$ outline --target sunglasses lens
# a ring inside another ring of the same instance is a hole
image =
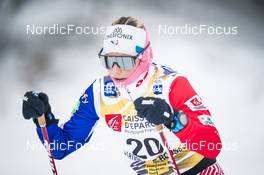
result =
[[[116,62],[116,61],[115,57],[107,57],[106,59],[107,69],[111,69],[114,65]]]
[[[129,70],[133,68],[135,64],[134,59],[134,58],[126,56],[122,57],[107,56],[103,56],[102,59],[100,56],[100,59],[102,63],[105,68],[110,69],[115,65],[113,64],[117,64],[118,67],[125,70]]]
[[[121,57],[121,58],[118,63],[121,65],[123,64],[123,69],[128,70],[133,68],[135,64],[134,59],[135,58],[129,57]]]

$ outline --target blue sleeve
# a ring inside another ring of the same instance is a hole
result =
[[[47,127],[47,129],[51,145],[50,145],[53,152],[54,159],[61,159],[73,152],[89,141],[92,135],[94,126],[99,118],[96,112],[94,104],[93,83],[85,92],[80,98],[76,107],[75,108],[69,121],[64,124],[63,128],[59,128],[57,124],[52,124]],[[41,132],[41,128],[37,127],[37,132],[40,139],[43,144],[43,137]]]

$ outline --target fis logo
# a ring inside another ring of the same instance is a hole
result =
[[[162,83],[160,79],[156,79],[155,81],[154,79],[153,92],[155,95],[163,94],[162,93],[163,88]]]
[[[104,87],[104,95],[107,96],[117,96],[117,92],[116,87],[113,81],[111,80],[107,80],[106,82],[105,80]]]
[[[105,116],[105,120],[109,128],[113,129],[115,131],[121,132],[122,122],[122,115],[120,114],[106,114]]]

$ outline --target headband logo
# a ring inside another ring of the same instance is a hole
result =
[[[122,32],[122,28],[118,27],[116,27],[113,31],[113,32],[108,35],[106,35],[105,40],[113,38],[121,38],[131,40],[133,40],[133,36],[129,34],[124,33]]]

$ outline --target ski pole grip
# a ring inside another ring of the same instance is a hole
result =
[[[161,131],[163,129],[163,125],[161,124],[157,125],[155,125],[155,127],[157,131]]]
[[[46,125],[45,117],[43,113],[39,118],[38,116],[38,122],[40,127],[45,127]]]

